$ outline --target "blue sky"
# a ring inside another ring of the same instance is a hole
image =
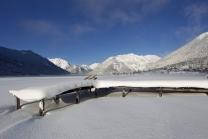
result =
[[[51,58],[62,58],[73,64],[85,64],[89,65],[96,62],[102,62],[109,57],[121,54],[133,53],[139,55],[155,54],[161,57],[182,46],[200,34],[208,31],[208,0],[0,0],[0,46],[21,50],[31,50],[39,54],[44,57]]]

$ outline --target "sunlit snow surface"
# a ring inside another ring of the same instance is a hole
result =
[[[109,138],[156,138],[160,139],[175,138],[184,138],[188,139],[193,138],[207,138],[208,134],[208,97],[204,95],[194,96],[185,96],[161,97],[163,98],[157,97],[157,92],[152,92],[153,96],[146,97],[137,95],[143,92],[135,93],[135,92],[129,94],[124,98],[121,97],[121,90],[109,90],[110,94],[106,97],[104,90],[99,90],[99,98],[95,99],[94,94],[90,94],[86,92],[81,92],[81,103],[77,105],[75,104],[75,94],[70,94],[62,97],[58,104],[51,100],[46,101],[46,108],[48,111],[44,117],[37,116],[38,110],[38,103],[35,103],[23,106],[22,110],[15,110],[14,105],[14,99],[8,90],[18,90],[29,87],[34,86],[54,85],[58,83],[63,83],[67,81],[77,81],[82,79],[85,77],[80,76],[78,77],[33,77],[11,78],[0,78],[0,138],[7,138],[11,139],[16,138],[56,138],[60,139],[69,138],[77,139],[84,138],[90,139],[94,138],[98,139]],[[186,79],[206,80],[203,75],[197,74],[192,74],[188,75],[184,75]],[[118,76],[113,76],[111,77],[97,77],[101,80],[112,80]],[[56,107],[57,109],[51,111],[48,109]],[[178,74],[173,76],[173,78],[177,78]],[[129,80],[133,76],[128,76]],[[167,77],[161,76],[162,79]],[[58,106],[63,108],[59,109]]]

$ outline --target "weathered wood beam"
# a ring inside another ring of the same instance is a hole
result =
[[[45,102],[43,98],[41,101],[40,99],[39,106],[39,114],[40,116],[44,116],[45,104]]]
[[[20,99],[16,96],[15,95],[16,99],[15,97],[16,103],[16,109],[21,109],[20,103]]]
[[[79,94],[79,90],[76,90],[76,104],[80,103]]]
[[[169,91],[173,91],[186,92],[194,92],[194,93],[196,92],[199,93],[197,92],[202,93],[207,93],[208,91],[207,89],[193,88],[160,88],[163,90]]]

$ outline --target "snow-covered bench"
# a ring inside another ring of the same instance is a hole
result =
[[[125,89],[129,89],[129,93],[133,89],[140,89],[157,90],[159,94],[160,97],[162,97],[162,90],[177,91],[200,92],[208,93],[208,80],[206,80],[202,78],[181,78],[183,77],[177,78],[173,78],[167,77],[163,78],[159,77],[153,78],[152,75],[150,79],[144,76],[121,76],[120,78],[116,77],[110,77],[105,79],[99,80],[80,80],[76,82],[72,83],[73,82],[67,83],[63,83],[55,85],[43,86],[39,86],[31,87],[16,91],[12,90],[8,91],[11,93],[15,96],[17,101],[16,105],[18,110],[20,107],[20,99],[28,102],[35,101],[40,101],[39,106],[39,113],[40,115],[44,115],[44,100],[47,98],[51,98],[55,97],[57,100],[59,95],[68,93],[72,92],[76,92],[76,103],[79,103],[79,90],[89,89],[94,88],[96,88],[95,93],[95,97],[97,97],[98,93],[98,88],[106,88],[106,95],[107,93],[107,88],[121,88],[122,90],[122,96],[124,97],[126,96]]]
[[[201,92],[208,93],[208,81],[203,79],[196,80],[198,79],[193,80],[185,79],[171,79],[167,80],[161,79],[150,79],[146,80],[133,79],[129,80],[125,80],[121,81],[117,80],[98,80],[92,85],[96,88],[110,88],[108,87],[121,88],[122,90],[122,96],[125,97],[128,93],[132,91],[132,89],[151,90],[157,90],[159,94],[159,97],[162,97],[162,91],[168,91],[187,92]],[[129,92],[125,93],[125,89],[129,89]]]
[[[76,103],[79,103],[79,90],[84,90],[89,89],[93,88],[93,86],[92,82],[88,81],[81,81],[83,82],[71,83],[64,83],[55,85],[43,86],[36,86],[27,88],[20,90],[10,90],[8,91],[16,97],[16,108],[19,109],[21,108],[20,101],[20,99],[24,101],[29,102],[40,101],[39,104],[39,115],[43,116],[44,114],[44,100],[49,98],[53,98],[57,100],[59,99],[59,95],[65,94],[67,93],[76,92]]]

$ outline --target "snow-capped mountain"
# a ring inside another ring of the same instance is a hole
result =
[[[85,65],[80,65],[80,67],[81,67],[87,71],[90,72],[88,71],[92,71],[92,70],[89,66]]]
[[[84,74],[88,73],[93,70],[86,65],[80,65],[82,66],[76,65],[72,65],[65,60],[60,58],[48,58],[48,60],[49,60],[56,65],[61,68],[65,70],[71,72],[69,73]]]
[[[153,55],[139,56],[132,53],[131,54],[121,55],[116,56],[112,57],[109,58],[95,68],[91,73],[92,74],[108,75],[112,74],[127,73],[131,73],[139,70],[143,70],[146,66],[148,64],[153,63],[159,60],[160,58],[160,57]]]
[[[69,70],[71,73],[84,74],[86,74],[92,71],[88,66],[84,65],[85,66],[81,65],[83,66],[76,65],[72,65]]]
[[[93,70],[101,63],[95,63],[89,66],[92,70]]]
[[[207,32],[198,36],[190,42],[176,50],[164,57],[155,63],[150,65],[146,68],[146,70],[150,70],[168,67],[169,68],[175,67],[194,66],[199,67],[208,64],[208,32]]]
[[[48,58],[49,62],[50,61],[59,67],[66,70],[71,66],[67,61],[60,58],[53,58],[55,59],[51,58]]]
[[[53,64],[47,59],[29,50],[18,50],[10,49],[3,47],[0,46],[0,75],[3,76],[15,76],[34,75],[61,75],[68,74],[70,73],[60,68]]]

